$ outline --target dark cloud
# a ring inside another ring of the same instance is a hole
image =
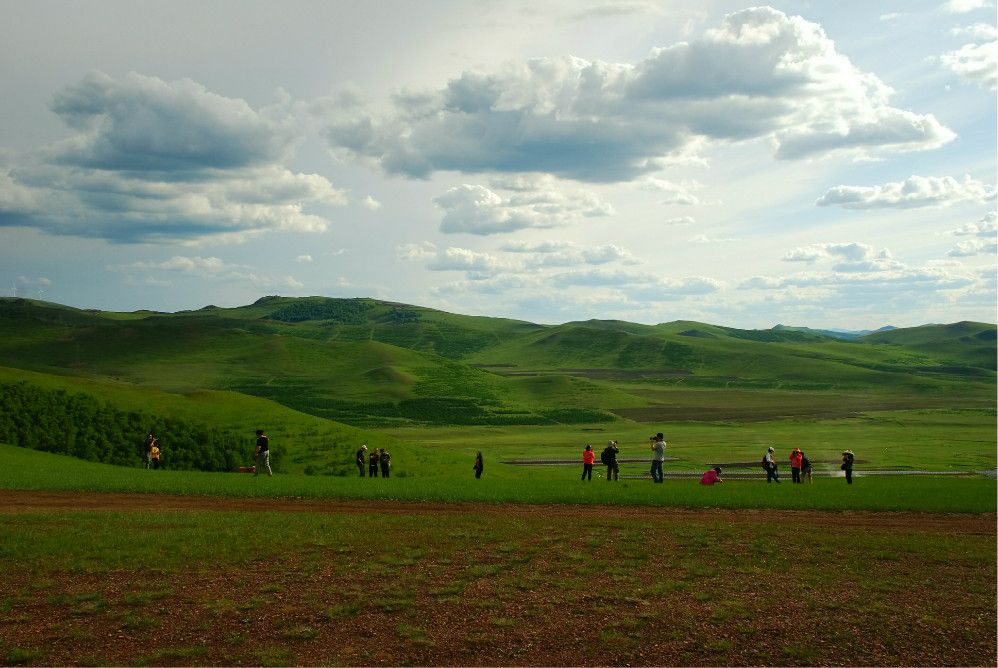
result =
[[[344,198],[324,176],[291,172],[279,163],[291,154],[295,137],[287,118],[253,110],[244,101],[222,97],[189,80],[170,82],[133,73],[119,80],[94,72],[56,95],[51,107],[78,135],[18,160],[7,160],[9,169],[0,169],[0,226],[30,226],[55,234],[98,238],[121,243],[193,240],[224,236],[236,238],[269,230],[321,231],[328,221],[305,208],[318,203],[343,204]]]

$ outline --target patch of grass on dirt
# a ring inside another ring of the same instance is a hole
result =
[[[757,513],[586,509],[586,513],[517,511],[504,507],[465,507],[459,512],[382,512],[372,507],[379,531],[356,531],[370,517],[353,512],[293,513],[175,512],[159,531],[149,532],[126,512],[0,515],[0,596],[18,616],[5,616],[0,656],[25,662],[74,666],[90,656],[112,665],[174,664],[341,665],[534,665],[805,664],[988,664],[997,640],[994,516],[812,513]],[[159,560],[160,575],[170,586],[136,592],[133,583],[145,576],[144,555],[184,550],[188,541],[201,547],[197,558]],[[234,586],[265,565],[271,591]],[[100,564],[108,540],[122,552],[98,568],[79,569],[79,563]],[[271,645],[258,646],[256,633],[265,623]],[[46,581],[43,595],[29,595],[31,582]],[[149,632],[168,619],[170,634]],[[231,535],[234,544],[221,545],[217,537]],[[780,583],[777,597],[765,583]]]

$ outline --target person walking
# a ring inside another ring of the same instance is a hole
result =
[[[802,484],[801,474],[803,453],[799,448],[795,447],[791,453],[789,458],[792,475],[792,482],[795,484]]]
[[[582,456],[583,460],[583,470],[581,479],[591,481],[592,479],[592,469],[595,462],[595,453],[591,444],[587,444]]]
[[[380,449],[379,459],[382,478],[388,478],[389,476],[391,458],[389,453],[383,448]]]
[[[601,454],[601,462],[607,466],[607,481],[615,480],[619,480],[619,467],[617,457],[619,450],[616,440],[611,440]]]
[[[364,477],[367,464],[367,453],[368,447],[365,442],[356,453],[356,462],[359,472],[359,477]]]
[[[663,467],[665,459],[666,442],[662,433],[658,433],[653,437],[651,437],[652,443],[651,447],[653,454],[651,465],[651,475],[654,483],[662,483],[664,479]]]
[[[481,451],[477,452],[473,467],[473,469],[475,472],[475,478],[480,480],[484,467],[482,454]]]
[[[813,484],[812,467],[810,459],[801,451],[801,470],[802,484],[804,479]]]
[[[842,453],[842,461],[841,468],[845,473],[847,484],[852,484],[852,477],[854,461],[854,453],[848,449]]]
[[[371,450],[369,458],[369,477],[373,478],[377,478],[378,476],[379,463],[380,459],[379,453],[377,448]]]
[[[718,466],[713,467],[715,468],[710,469],[704,473],[699,484],[707,486],[725,482],[720,477],[722,469]]]
[[[763,465],[767,473],[767,483],[773,482],[780,483],[777,470],[777,465],[774,459],[774,454],[775,450],[773,447],[769,447],[766,454],[763,459]]]
[[[261,471],[266,470],[268,476],[272,476],[272,472],[270,464],[269,439],[262,429],[257,429],[256,432],[257,439],[255,452],[256,456],[256,464],[254,476],[258,476]]]

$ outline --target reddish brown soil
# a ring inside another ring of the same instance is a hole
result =
[[[581,526],[578,508],[561,506],[445,504],[298,499],[247,499],[129,494],[0,491],[1,513],[271,511],[356,516],[358,531],[378,515],[413,516],[397,540],[404,549],[424,548],[418,527],[451,516],[459,529],[502,521],[522,522],[525,534],[516,551],[504,555],[498,546],[469,541],[462,551],[384,567],[383,554],[344,552],[330,545],[309,556],[293,551],[248,570],[217,563],[190,564],[190,568],[163,572],[138,566],[134,570],[93,573],[48,571],[39,579],[31,565],[3,574],[0,593],[0,660],[3,664],[70,665],[995,665],[995,515],[774,511],[588,507]],[[862,574],[846,572],[865,559],[862,544],[891,545],[897,535],[961,541],[975,549],[966,562],[934,561],[922,552],[890,554],[871,549]],[[796,533],[788,553],[771,553],[772,543],[755,544],[775,517]],[[714,546],[708,537],[716,527],[731,527],[724,545]],[[469,568],[493,564],[496,570],[468,580]],[[635,527],[648,527],[647,541],[627,542]],[[779,576],[760,578],[778,563]],[[385,570],[351,570],[368,564]],[[641,566],[629,572],[628,558]]]

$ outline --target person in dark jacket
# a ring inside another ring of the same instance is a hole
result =
[[[474,462],[473,469],[475,472],[475,478],[480,480],[484,467],[482,453],[478,451]]]
[[[854,461],[854,453],[848,449],[842,453],[842,461],[841,468],[845,473],[847,484],[852,484],[852,477]]]
[[[390,465],[391,458],[389,453],[383,448],[381,447],[379,457],[381,471],[381,475],[384,479],[389,477]]]
[[[369,458],[369,477],[373,478],[377,478],[378,476],[379,463],[380,459],[378,450],[376,448],[371,450]]]
[[[256,455],[256,464],[254,476],[265,470],[268,476],[272,476],[272,472],[270,463],[269,440],[262,429],[257,429],[256,434],[257,438],[255,451]]]
[[[607,467],[607,481],[619,480],[619,466],[617,460],[617,456],[619,452],[617,441],[611,440],[601,455],[601,460]]]
[[[364,477],[367,464],[367,453],[368,447],[366,443],[361,445],[361,447],[356,454],[356,464],[358,468],[360,477]]]

